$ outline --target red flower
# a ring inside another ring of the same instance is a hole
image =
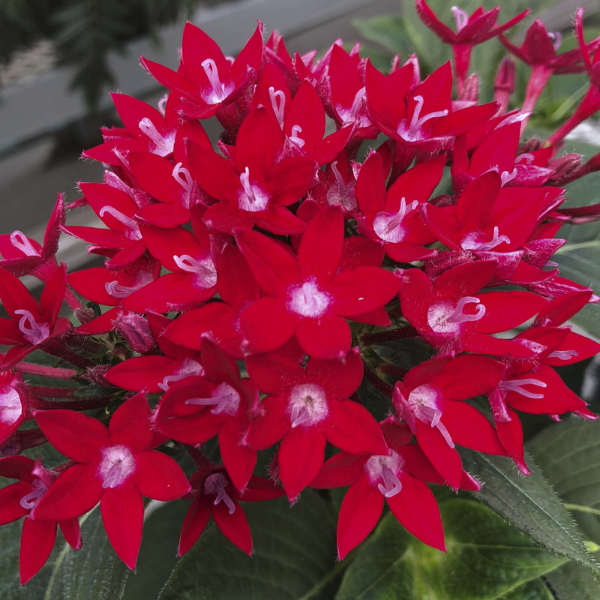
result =
[[[241,329],[253,349],[259,352],[268,352],[280,347],[295,334],[301,346],[308,354],[317,358],[331,358],[344,356],[351,346],[351,329],[344,317],[359,321],[362,314],[381,307],[391,300],[399,286],[399,281],[389,272],[380,268],[364,266],[337,274],[343,247],[343,217],[340,207],[331,207],[321,211],[311,220],[303,237],[297,259],[289,250],[263,235],[249,230],[238,230],[236,239],[257,281],[265,291],[265,296],[252,304],[241,314]]]
[[[396,518],[406,529],[425,543],[445,552],[444,534],[438,506],[434,496],[425,481],[437,484],[444,484],[444,480],[417,444],[410,444],[412,434],[407,426],[390,418],[379,424],[390,450],[386,455],[368,454],[355,455],[342,452],[325,462],[320,472],[310,484],[312,488],[323,489],[350,486],[341,505],[338,523],[337,538],[338,554],[340,561],[365,539],[378,523],[385,501]],[[459,488],[476,492],[481,486],[463,470]]]
[[[30,515],[58,476],[57,472],[44,468],[39,458],[35,461],[22,455],[0,459],[0,475],[9,478],[18,479],[18,482],[7,486],[0,490],[0,526],[25,517],[22,528],[20,554],[20,584],[24,585],[44,566],[55,544],[57,529],[59,525],[66,540],[74,550],[79,550],[82,545],[79,523],[76,518],[53,520],[42,520],[34,518]]]
[[[497,386],[507,367],[491,358],[480,356],[462,355],[456,358],[439,357],[425,362],[410,370],[403,380],[396,383],[392,400],[399,417],[406,421],[410,429],[415,435],[420,446],[436,469],[454,490],[460,487],[462,476],[461,459],[455,447],[456,444],[484,453],[506,455],[497,433],[485,416],[472,406],[462,401],[490,392]]]
[[[424,0],[416,0],[416,9],[418,15],[425,25],[433,31],[444,43],[452,45],[454,55],[459,97],[463,95],[464,87],[469,71],[470,56],[473,47],[503,33],[515,25],[527,16],[531,10],[527,9],[500,27],[496,23],[500,10],[500,6],[485,12],[481,6],[470,16],[460,9],[454,6],[452,10],[456,19],[457,33],[453,31],[440,21]]]
[[[130,569],[135,569],[141,541],[144,509],[142,496],[164,501],[174,500],[189,492],[190,487],[179,465],[170,457],[153,449],[155,436],[150,425],[150,409],[144,394],[137,394],[116,410],[107,428],[95,419],[77,412],[65,410],[37,411],[34,415],[38,424],[52,445],[77,464],[66,469],[50,487],[32,513],[35,519],[60,521],[77,517],[89,511],[99,502],[107,534],[117,554]]]
[[[534,316],[547,304],[547,300],[538,295],[520,291],[480,292],[491,280],[496,269],[495,261],[480,261],[459,265],[446,271],[433,281],[420,269],[410,269],[403,272],[403,283],[400,293],[401,310],[404,316],[430,344],[443,354],[455,354],[463,351],[519,358],[533,357],[533,351],[513,340],[496,338],[489,335],[514,328]]]
[[[358,349],[353,349],[341,360],[326,360],[310,359],[306,370],[291,360],[274,355],[253,356],[246,359],[249,375],[262,392],[269,394],[261,404],[262,414],[251,423],[246,440],[248,445],[258,450],[267,449],[282,439],[278,452],[279,476],[289,498],[292,503],[316,475],[323,464],[326,441],[347,452],[385,454],[386,446],[375,420],[365,408],[356,402],[346,399],[356,391],[362,379],[363,370],[362,361]]]
[[[205,119],[211,117],[224,105],[235,101],[239,96],[256,78],[261,62],[263,50],[262,31],[262,23],[259,22],[257,29],[233,63],[227,60],[218,46],[209,36],[189,21],[185,26],[182,43],[182,63],[180,69],[176,72],[142,57],[141,63],[159,82],[183,99],[177,108],[179,112],[192,119]]]
[[[58,316],[66,292],[66,267],[62,264],[49,279],[41,294],[39,305],[21,281],[8,271],[0,268],[0,298],[11,319],[0,318],[0,343],[12,346],[5,355],[0,365],[0,370],[5,370],[20,361],[34,350],[67,333],[72,327],[69,320]]]
[[[246,490],[241,494],[231,482],[226,470],[222,467],[213,465],[206,459],[206,465],[200,468],[191,478],[192,494],[195,498],[185,518],[179,542],[178,557],[190,550],[205,529],[211,515],[222,533],[235,545],[248,555],[252,554],[253,543],[249,524],[239,501],[261,501],[277,498],[284,494],[283,490],[271,482],[259,477],[251,477]]]
[[[245,438],[251,420],[258,412],[259,393],[254,382],[247,379],[241,380],[239,370],[234,360],[230,358],[208,337],[202,339],[202,361],[204,368],[203,375],[187,378],[169,388],[158,405],[153,421],[156,429],[168,437],[187,444],[200,445],[218,434],[221,458],[236,488],[242,492],[246,487],[256,464],[257,456],[256,451],[248,447]]]

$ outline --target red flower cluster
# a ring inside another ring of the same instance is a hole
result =
[[[528,91],[527,109],[506,112],[512,70],[502,63],[497,102],[479,105],[467,77],[471,47],[502,33],[526,15],[496,27],[499,9],[467,15],[456,9],[457,34],[439,21],[423,0],[416,1],[421,18],[454,49],[459,97],[453,100],[453,73],[449,62],[422,80],[416,56],[384,75],[354,49],[348,54],[337,41],[318,62],[314,53],[291,58],[277,33],[263,45],[262,23],[234,62],[205,34],[190,23],[185,27],[180,66],[176,72],[142,58],[143,65],[170,91],[157,110],[127,95],[112,95],[124,127],[103,130],[104,142],[83,155],[107,164],[104,183],[80,183],[83,196],[68,208],[89,204],[104,226],[96,228],[65,225],[64,201],[60,197],[42,247],[19,232],[0,237],[0,298],[10,318],[0,320],[0,343],[10,346],[0,365],[0,474],[19,481],[0,490],[0,523],[24,518],[20,579],[25,583],[45,562],[55,539],[57,522],[72,547],[81,547],[77,518],[99,505],[114,550],[133,570],[141,542],[145,497],[163,501],[184,497],[193,500],[181,532],[180,555],[191,548],[212,516],[223,533],[244,552],[252,553],[252,536],[240,501],[262,501],[285,494],[294,503],[304,489],[350,486],[339,515],[338,550],[341,559],[375,528],[386,500],[397,519],[423,542],[444,550],[442,522],[429,482],[474,491],[481,485],[464,471],[456,446],[509,457],[527,474],[519,412],[596,418],[552,369],[594,356],[600,347],[563,324],[586,304],[600,298],[546,266],[564,241],[555,237],[563,222],[577,218],[560,209],[566,160],[556,157],[566,126],[547,143],[521,140],[521,131],[547,74],[588,70],[592,87],[573,122],[596,108],[595,42],[585,45],[578,14],[579,49],[558,57],[541,24],[534,22],[520,50],[503,40],[511,52],[532,65],[535,82]],[[430,345],[429,359],[405,372],[380,358],[376,365],[370,347],[417,337]],[[61,230],[88,243],[90,252],[105,258],[104,265],[69,274],[54,258]],[[53,470],[18,454],[47,441],[69,461]],[[387,418],[380,423],[364,405],[369,383],[388,397]],[[29,374],[87,382],[87,393],[29,383]],[[58,357],[70,366],[57,369],[21,362],[35,348]],[[189,481],[179,464],[164,451],[184,446],[199,468]],[[32,273],[46,284],[38,305],[17,277]],[[254,476],[258,453],[275,447],[268,480]],[[214,115],[224,128],[215,150],[200,121]],[[207,459],[200,446],[217,436],[221,464]],[[64,299],[76,310],[77,326],[58,315]],[[452,190],[437,191],[445,174]],[[18,429],[33,419],[38,428]],[[72,290],[90,302],[83,307]]]

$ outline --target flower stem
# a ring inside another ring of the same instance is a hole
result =
[[[419,337],[417,330],[412,326],[409,325],[393,330],[361,335],[360,338],[361,345],[366,346],[398,340],[414,338]]]
[[[73,369],[61,368],[57,368],[22,361],[13,368],[17,371],[24,373],[58,379],[70,379],[77,376],[77,371]]]

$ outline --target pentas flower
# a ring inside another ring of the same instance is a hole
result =
[[[168,437],[187,444],[199,445],[218,435],[221,458],[236,488],[242,492],[246,487],[256,464],[257,456],[256,451],[249,448],[245,440],[250,422],[258,413],[259,392],[254,381],[240,378],[239,370],[234,360],[230,358],[208,337],[204,337],[202,343],[202,353],[203,375],[190,377],[171,385],[160,401],[153,418],[155,428]]]
[[[421,207],[427,201],[441,180],[446,160],[445,156],[439,157],[420,163],[402,175],[386,190],[387,173],[384,168],[384,160],[378,152],[372,152],[361,168],[356,185],[356,194],[361,214],[356,217],[360,232],[384,245],[386,255],[398,262],[411,262],[434,256],[438,251],[422,247],[437,240],[422,218]]]
[[[366,69],[367,104],[370,118],[384,133],[404,146],[429,152],[435,152],[452,148],[456,137],[486,121],[496,113],[498,108],[495,103],[469,107],[451,113],[452,76],[451,63],[447,63],[435,71],[418,86],[411,91],[414,67],[410,62],[386,77],[378,71],[368,61]]]
[[[469,16],[466,12],[455,6],[452,7],[456,23],[456,32],[452,31],[448,26],[441,22],[424,0],[416,0],[415,6],[418,15],[424,24],[436,34],[443,42],[452,46],[454,57],[457,80],[457,89],[459,98],[463,95],[466,81],[469,71],[470,58],[473,47],[501,34],[517,24],[529,14],[529,8],[500,26],[496,25],[501,6],[484,12],[483,7],[479,7]]]
[[[20,584],[24,585],[44,566],[55,544],[58,525],[69,545],[75,550],[80,550],[82,543],[79,522],[75,517],[62,520],[42,520],[33,518],[31,514],[42,498],[58,476],[58,472],[45,468],[39,458],[35,461],[25,456],[14,456],[0,459],[0,475],[7,478],[18,479],[18,482],[9,485],[0,490],[0,525],[10,523],[24,517],[20,549]]]
[[[8,370],[0,372],[0,447],[16,432],[27,416],[27,394],[22,375]]]
[[[82,153],[82,157],[94,159],[113,166],[121,166],[123,158],[131,151],[139,151],[150,152],[162,157],[167,157],[173,154],[177,136],[182,134],[187,129],[202,130],[202,126],[198,123],[185,127],[181,127],[181,117],[174,111],[174,104],[178,97],[172,96],[169,101],[164,99],[159,103],[160,112],[148,104],[138,99],[122,94],[112,93],[111,98],[125,128],[102,129],[104,143]]]
[[[360,404],[348,399],[357,389],[362,379],[363,367],[359,351],[356,347],[341,360],[319,360],[311,357],[305,370],[294,361],[275,355],[248,356],[246,363],[250,377],[263,393],[270,394],[261,402],[261,414],[252,421],[245,440],[250,447],[260,450],[268,448],[281,440],[277,455],[279,468],[279,476],[289,498],[293,502],[319,471],[323,463],[327,441],[341,450],[358,454],[362,453],[387,454],[387,446],[373,416]]]
[[[203,371],[200,358],[200,352],[189,350],[172,342],[165,334],[165,330],[172,323],[170,319],[158,314],[148,313],[148,324],[153,339],[164,355],[152,354],[131,358],[120,363],[111,368],[103,377],[110,383],[125,390],[137,392],[145,390],[149,393],[159,393],[163,391],[167,391],[172,384],[188,377],[202,375]]]
[[[532,68],[525,94],[525,99],[521,111],[525,113],[531,113],[550,76],[557,74],[579,73],[584,71],[585,67],[582,63],[589,51],[594,51],[598,46],[600,39],[595,40],[586,46],[583,42],[580,48],[566,52],[560,55],[555,54],[561,45],[562,37],[560,32],[549,33],[540,19],[536,19],[527,30],[522,46],[518,47],[508,41],[504,36],[500,36],[500,40],[508,51],[514,56]],[[524,120],[523,130],[526,123]]]
[[[142,536],[144,506],[142,496],[164,501],[174,500],[188,493],[191,488],[181,468],[171,457],[153,449],[155,436],[150,423],[151,412],[144,394],[138,394],[118,408],[112,416],[108,428],[92,417],[69,410],[38,411],[34,413],[36,421],[52,445],[76,464],[67,468],[49,488],[31,514],[35,519],[60,521],[75,518],[89,511],[99,502],[106,532],[116,553],[131,570],[135,569]]]
[[[271,232],[284,235],[300,233],[304,230],[304,223],[292,214],[286,207],[301,199],[312,185],[317,169],[317,163],[309,157],[299,156],[277,160],[284,147],[285,137],[272,111],[260,106],[252,111],[244,121],[238,135],[230,161],[203,147],[190,142],[189,161],[192,177],[209,195],[220,201],[209,208],[204,215],[204,221],[210,227],[229,234],[237,227],[251,228],[255,224]]]
[[[171,273],[164,275],[126,296],[122,301],[123,307],[140,312],[154,312],[161,313],[173,310],[185,310],[195,307],[212,297],[216,292],[217,277],[216,260],[221,248],[221,239],[212,237],[201,219],[196,219],[193,224],[193,233],[182,227],[167,229],[146,225],[142,227],[142,235],[150,253]]]
[[[303,80],[293,97],[281,71],[274,66],[267,64],[263,69],[252,100],[253,109],[261,106],[271,109],[285,136],[284,148],[281,157],[305,156],[313,159],[320,165],[331,162],[344,148],[354,130],[353,126],[345,127],[323,139],[326,124],[324,107],[319,96],[311,83]]]
[[[217,290],[222,302],[212,302],[186,312],[170,323],[165,332],[165,337],[173,343],[194,350],[201,350],[203,338],[206,334],[231,356],[240,360],[249,349],[248,341],[243,338],[240,323],[242,312],[250,305],[261,297],[261,289],[252,274],[247,262],[237,246],[227,245],[217,263],[217,271],[220,275],[217,282]]]
[[[467,263],[450,268],[433,281],[420,269],[410,269],[403,272],[400,299],[402,314],[430,344],[442,354],[454,354],[464,351],[473,353],[520,358],[530,358],[535,354],[532,350],[514,340],[497,338],[490,335],[515,328],[536,315],[549,301],[536,294],[518,291],[480,292],[491,282],[497,267],[495,261],[480,261],[473,263]]]
[[[256,301],[242,312],[240,319],[241,330],[253,349],[259,352],[272,351],[283,345],[295,334],[302,348],[314,358],[331,358],[344,356],[351,346],[351,332],[346,317],[360,322],[362,314],[380,308],[394,297],[400,282],[393,274],[383,269],[367,266],[337,273],[343,251],[343,217],[340,207],[322,209],[310,222],[302,239],[297,258],[287,249],[266,236],[250,230],[238,230],[236,240],[265,296]]]
[[[583,30],[583,18],[584,8],[579,8],[576,13],[575,22],[575,30],[584,63],[585,70],[586,70],[590,79],[590,83],[586,94],[571,116],[567,120],[559,129],[552,134],[547,143],[551,145],[555,145],[566,136],[569,132],[586,119],[590,117],[600,109],[600,39],[594,40],[594,43],[586,45]],[[590,50],[594,54],[590,58]]]
[[[20,361],[35,349],[41,347],[66,334],[72,327],[70,320],[58,316],[66,291],[66,265],[61,265],[47,282],[41,294],[39,305],[21,281],[14,274],[0,268],[0,299],[10,318],[0,318],[0,343],[12,346],[4,356],[0,364],[0,370],[5,370]]]
[[[182,556],[191,549],[205,529],[211,516],[223,534],[236,546],[248,555],[252,554],[253,545],[250,527],[239,501],[261,501],[273,499],[285,495],[281,487],[268,480],[255,476],[251,477],[243,494],[238,491],[231,481],[225,468],[214,465],[205,459],[203,464],[190,480],[192,490],[189,496],[195,498],[185,517],[179,541],[178,556]]]
[[[273,30],[267,41],[264,45],[263,56],[263,60],[266,64],[275,66],[282,74],[289,88],[294,92],[297,90],[300,82],[295,70],[294,62],[286,46],[282,36],[278,32]]]
[[[181,54],[181,68],[176,72],[142,57],[140,62],[159,82],[183,99],[176,108],[180,113],[192,119],[205,119],[211,117],[224,105],[235,101],[244,90],[255,81],[261,63],[263,51],[262,26],[260,22],[255,32],[233,63],[229,62],[215,42],[205,32],[188,22],[184,30]]]
[[[379,423],[389,449],[386,454],[352,454],[341,452],[325,462],[321,470],[309,485],[314,488],[325,489],[350,486],[343,500],[340,510],[337,533],[338,556],[341,560],[365,539],[378,523],[386,501],[397,520],[410,532],[425,543],[445,552],[444,534],[438,506],[432,491],[424,482],[444,484],[444,480],[417,444],[410,444],[413,435],[407,426],[391,417]],[[477,491],[481,486],[463,470],[460,485],[461,489]]]
[[[462,355],[456,358],[438,357],[425,362],[410,370],[403,379],[395,384],[392,400],[398,416],[406,422],[427,457],[452,488],[459,489],[463,475],[461,459],[455,446],[459,445],[481,452],[498,455],[506,455],[506,451],[500,442],[497,432],[484,415],[464,400],[491,392],[499,383],[506,369],[505,365],[488,357],[472,355]]]

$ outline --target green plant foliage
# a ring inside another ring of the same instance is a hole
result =
[[[521,476],[509,458],[481,454],[465,449],[460,449],[464,468],[485,484],[476,496],[496,512],[540,544],[555,553],[570,558],[594,571],[598,571],[597,563],[587,551],[574,525],[573,520],[530,456],[525,454],[526,462],[532,472],[528,477]]]
[[[440,507],[444,524],[448,550],[446,554],[429,547],[408,534],[391,513],[385,517],[345,574],[336,600],[426,600],[490,600],[500,598],[551,598],[543,583],[536,581],[524,589],[522,585],[554,569],[567,560],[540,547],[481,504],[471,500],[453,499],[442,503]]]
[[[336,583],[338,570],[344,567],[344,563],[336,564],[335,524],[328,504],[315,492],[305,490],[297,505],[291,508],[285,498],[274,501],[243,504],[253,533],[255,551],[252,557],[247,556],[225,539],[216,526],[210,527],[191,550],[181,559],[160,596],[160,600],[198,600],[202,598],[225,600],[255,600],[259,599],[280,600],[330,600],[333,596],[332,585]]]
[[[126,581],[128,570],[116,555],[113,550],[103,528],[99,506],[80,519],[84,547],[76,552],[69,547],[59,532],[56,545],[47,563],[39,573],[22,589],[19,584],[18,567],[19,548],[22,520],[0,528],[0,599],[5,600],[115,600],[121,597]]]
[[[530,451],[536,458],[549,482],[571,512],[581,531],[583,538],[596,545],[600,544],[600,481],[594,476],[600,468],[600,422],[589,423],[572,417],[562,424],[559,428],[551,427],[537,435],[528,445]],[[600,598],[600,583],[576,565],[570,564],[558,570],[549,580],[560,599],[576,598],[584,600]],[[600,553],[595,553],[597,559]]]

